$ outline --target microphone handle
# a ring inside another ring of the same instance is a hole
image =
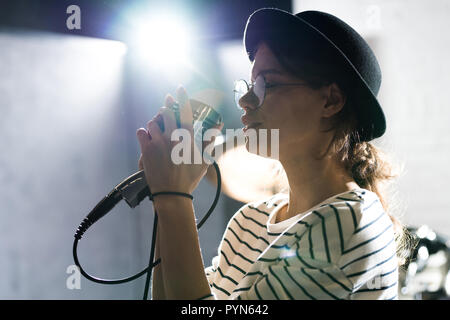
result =
[[[118,190],[114,189],[106,196],[95,206],[87,216],[87,218],[91,223],[91,225],[108,213],[117,203],[121,201],[122,197],[119,192]]]

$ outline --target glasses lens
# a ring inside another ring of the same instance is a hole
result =
[[[261,106],[264,100],[265,92],[265,82],[264,77],[260,75],[256,78],[255,83],[253,89],[254,94],[255,94],[259,101],[258,107]]]
[[[235,86],[234,91],[236,106],[240,109],[242,109],[239,104],[239,100],[248,92],[249,88],[247,82],[244,80],[239,80],[235,82]]]

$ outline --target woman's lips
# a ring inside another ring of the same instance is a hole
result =
[[[247,114],[243,115],[242,114],[241,120],[245,127],[243,128],[243,132],[244,132],[251,128],[255,128],[262,124],[261,122],[255,121]]]

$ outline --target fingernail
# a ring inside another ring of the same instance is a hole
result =
[[[180,84],[177,90],[177,93],[179,97],[180,102],[181,104],[185,104],[187,100],[187,94],[185,88],[181,85]]]
[[[145,135],[146,133],[147,135],[151,140],[151,137],[149,133],[146,129],[142,128],[141,128],[137,130],[137,134],[138,138],[141,138],[142,136],[142,139]]]
[[[174,102],[174,98],[169,94],[167,94],[165,99],[166,103],[172,103]]]

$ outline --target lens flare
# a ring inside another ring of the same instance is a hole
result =
[[[139,56],[147,61],[152,65],[158,66],[177,65],[187,63],[187,59],[189,51],[189,37],[190,33],[185,23],[183,23],[181,18],[173,15],[160,15],[149,17],[137,27],[137,32],[135,38],[135,42]]]

